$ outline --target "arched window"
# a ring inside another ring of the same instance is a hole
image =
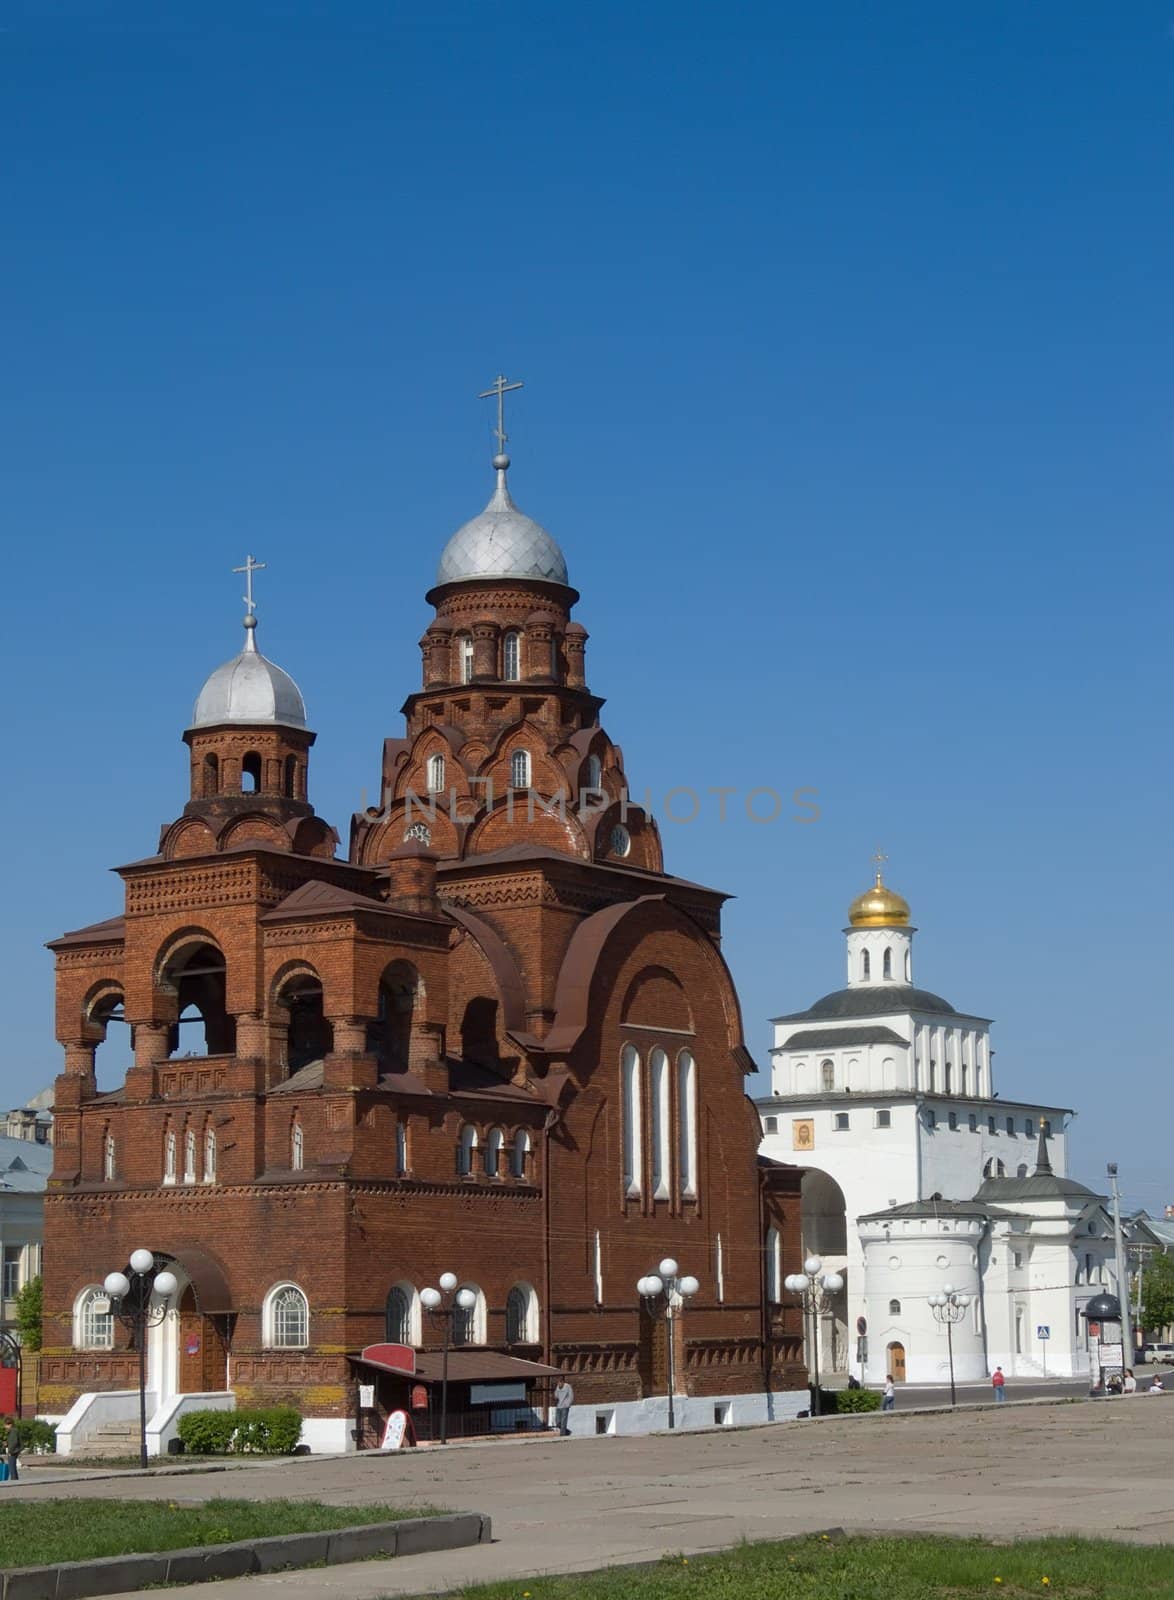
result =
[[[586,768],[586,787],[592,790],[598,790],[601,784],[602,772],[601,762],[597,755],[592,754],[588,758]]]
[[[947,1061],[944,1066],[944,1092],[948,1094],[952,1092],[952,1063]]]
[[[670,1129],[671,1125],[669,1067],[668,1058],[662,1048],[652,1050],[650,1057],[652,1160],[652,1183],[654,1199],[667,1199],[670,1194]]]
[[[283,771],[284,775],[283,781],[284,797],[289,798],[295,798],[297,771],[297,761],[295,756],[291,754],[285,758]]]
[[[697,1198],[696,1066],[691,1052],[682,1051],[677,1061],[678,1087],[678,1105],[679,1175],[680,1193],[683,1198]]]
[[[445,786],[445,759],[443,754],[437,753],[428,758],[427,767],[427,781],[428,791],[432,793],[443,793]]]
[[[109,1300],[101,1286],[90,1286],[83,1290],[75,1303],[73,1338],[74,1348],[82,1350],[108,1350],[114,1347],[114,1319],[109,1307]]]
[[[821,1084],[823,1092],[832,1092],[835,1087],[835,1072],[833,1060],[826,1060],[821,1063]]]
[[[456,1169],[459,1176],[469,1176],[473,1174],[474,1153],[478,1144],[477,1130],[470,1124],[466,1124],[461,1127],[458,1144]]]
[[[396,1126],[396,1176],[401,1177],[406,1176],[409,1170],[407,1124],[401,1119]]]
[[[113,1181],[116,1176],[116,1146],[113,1134],[107,1132],[104,1138],[103,1151],[103,1175],[105,1181]]]
[[[214,1128],[210,1125],[205,1128],[204,1139],[204,1157],[203,1180],[204,1184],[212,1184],[216,1182],[217,1172],[217,1140]]]
[[[291,1170],[300,1171],[304,1169],[304,1133],[300,1120],[295,1117],[291,1125],[290,1142],[290,1162]]]
[[[173,1129],[167,1129],[164,1140],[163,1183],[167,1185],[174,1185],[177,1180],[178,1154],[178,1146],[177,1135]]]
[[[217,754],[211,753],[205,756],[203,764],[203,797],[208,798],[216,796],[219,792],[220,781],[219,760]]]
[[[537,1297],[532,1286],[521,1284],[510,1289],[506,1305],[506,1343],[512,1345],[537,1343],[539,1338]]]
[[[262,758],[258,752],[249,752],[242,761],[242,770],[241,793],[260,793],[262,786]]]
[[[641,1058],[633,1046],[627,1045],[622,1052],[623,1131],[624,1193],[630,1197],[640,1196],[642,1188],[642,1081]]]
[[[518,1130],[514,1138],[511,1156],[511,1173],[516,1178],[523,1179],[527,1177],[528,1173],[531,1142],[529,1132],[524,1128]]]
[[[1019,1163],[1017,1170],[1017,1178],[1026,1178],[1028,1174],[1028,1169],[1026,1163]]]
[[[765,1282],[767,1302],[771,1304],[778,1304],[781,1299],[782,1280],[781,1275],[781,1242],[778,1230],[773,1227],[767,1230],[765,1245]]]
[[[486,1333],[486,1311],[484,1295],[477,1285],[465,1284],[458,1291],[458,1298],[462,1290],[467,1290],[475,1296],[474,1304],[467,1308],[457,1305],[453,1306],[452,1339],[455,1345],[481,1345],[485,1343]]]
[[[968,1066],[964,1060],[960,1067],[960,1080],[961,1094],[965,1096],[968,1092]]]
[[[891,1299],[889,1302],[889,1314],[892,1316],[897,1316],[901,1314],[901,1302],[897,1299]]]
[[[891,948],[886,947],[883,954],[883,958],[882,975],[885,980],[891,980],[893,975],[892,968],[892,953]]]
[[[263,1308],[263,1343],[270,1348],[305,1348],[309,1342],[309,1309],[307,1297],[295,1284],[276,1285],[266,1296]]]
[[[194,1184],[196,1180],[197,1158],[197,1138],[195,1130],[189,1127],[185,1132],[184,1141],[184,1159],[183,1180],[184,1184]]]
[[[420,1310],[419,1296],[413,1285],[405,1281],[392,1286],[387,1298],[385,1313],[385,1334],[388,1342],[417,1347],[421,1343]]]
[[[473,674],[474,650],[472,638],[467,635],[460,635],[457,642],[459,665],[459,681],[464,684],[471,682]]]
[[[551,634],[551,657],[550,668],[551,676],[557,680],[559,679],[561,662],[560,657],[560,641],[557,635]]]
[[[907,948],[905,952],[904,963],[904,979],[907,984],[911,982],[911,951]]]
[[[501,1128],[492,1128],[487,1138],[484,1157],[484,1167],[486,1176],[493,1178],[500,1177],[501,1159],[504,1142],[504,1137]]]
[[[511,785],[514,789],[524,789],[529,787],[531,783],[531,760],[529,752],[523,749],[518,749],[513,752],[510,765]]]
[[[515,630],[505,633],[503,640],[503,680],[511,682],[518,681],[521,676],[521,645],[520,636]]]
[[[868,950],[864,950],[861,954],[860,967],[860,972],[861,980],[867,983],[870,978],[870,955]]]

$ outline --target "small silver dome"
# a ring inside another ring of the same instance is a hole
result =
[[[549,533],[515,506],[508,491],[505,466],[498,464],[509,459],[500,456],[494,460],[497,467],[497,487],[485,510],[457,530],[443,550],[437,573],[437,585],[475,579],[507,577],[539,580],[569,586],[566,562],[561,549]]]
[[[255,642],[256,618],[251,615],[245,619],[246,645],[239,655],[218,667],[207,679],[195,703],[192,728],[224,724],[279,725],[301,729],[307,729],[305,703],[294,680],[257,650]]]

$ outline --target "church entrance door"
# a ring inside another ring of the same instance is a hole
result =
[[[904,1382],[906,1378],[906,1356],[905,1347],[899,1341],[887,1345],[887,1370],[892,1376],[895,1382]]]
[[[211,1318],[201,1314],[196,1306],[194,1292],[190,1285],[181,1298],[179,1312],[179,1393],[198,1393],[221,1392],[227,1388],[227,1357],[221,1333]]]

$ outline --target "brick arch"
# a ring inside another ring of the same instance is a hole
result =
[[[463,755],[464,740],[462,735],[447,724],[437,723],[427,727],[418,734],[396,772],[393,793],[394,800],[403,799],[407,790],[412,789],[421,799],[427,795],[427,765],[431,755],[440,754],[444,756],[446,765],[444,792],[448,793],[455,789],[459,798],[468,796],[470,792],[467,767]]]
[[[663,854],[659,832],[654,819],[641,807],[631,805],[623,806],[617,802],[605,810],[595,811],[583,819],[590,832],[591,846],[594,859],[656,872],[663,872]],[[615,856],[611,846],[613,828],[622,824],[630,836],[630,852],[624,857]]]
[[[590,860],[590,849],[582,825],[569,802],[564,806],[562,814],[545,812],[535,801],[532,821],[527,800],[524,796],[520,801],[502,800],[472,827],[464,851],[465,856],[479,855],[520,843],[547,848],[586,860]]]
[[[383,821],[373,826],[362,841],[358,865],[380,866],[404,845],[406,828],[422,822],[429,828],[431,836],[430,847],[440,858],[451,858],[460,854],[461,829],[454,823],[445,804],[437,803],[434,816],[430,807],[413,804],[409,823],[406,799],[392,802]]]
[[[260,813],[250,813],[231,819],[221,830],[217,839],[217,849],[224,851],[236,848],[246,843],[260,843],[284,851],[291,850],[291,840],[285,828],[271,817]]]
[[[189,818],[181,820],[168,829],[162,842],[160,853],[167,859],[183,859],[213,853],[217,850],[217,841],[212,829],[202,820]]]
[[[101,1044],[106,1037],[110,1011],[118,1004],[125,1004],[125,989],[121,977],[108,976],[98,979],[90,985],[82,999],[81,1010],[83,1037],[87,1043]]]
[[[320,818],[314,817],[302,820],[291,826],[292,848],[294,853],[326,859],[333,859],[339,842],[336,830]]]
[[[621,1021],[631,1024],[672,1029],[693,1029],[693,1012],[683,986],[675,974],[662,966],[652,965],[642,969],[629,984],[620,1006]]]
[[[203,944],[212,945],[227,963],[227,957],[221,940],[209,929],[201,925],[191,924],[171,932],[157,949],[152,965],[153,980],[156,987],[170,993],[173,987],[166,982],[167,969],[183,950]]]

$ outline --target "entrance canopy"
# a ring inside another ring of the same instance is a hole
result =
[[[448,1360],[448,1379],[451,1384],[511,1381],[518,1383],[561,1376],[561,1369],[491,1351],[467,1347],[450,1350]],[[349,1358],[358,1365],[414,1379],[421,1384],[440,1384],[443,1378],[443,1354],[438,1351],[415,1352],[403,1346],[378,1345],[367,1347],[359,1354]]]

